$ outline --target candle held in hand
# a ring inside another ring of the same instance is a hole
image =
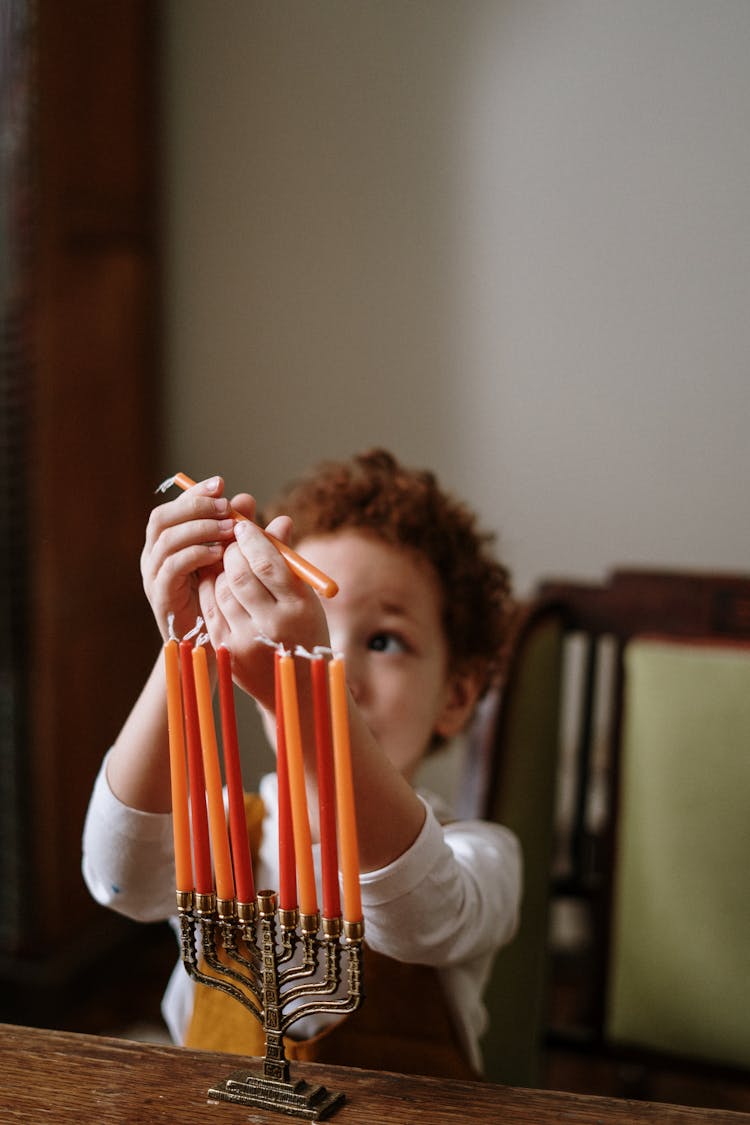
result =
[[[301,579],[326,598],[332,598],[338,591],[338,587],[335,581],[272,534],[264,529],[260,529],[266,537],[280,553],[291,570]],[[171,480],[181,488],[185,490],[195,485],[195,481],[182,472],[177,472]],[[235,521],[248,519],[245,516],[230,507],[230,514]]]

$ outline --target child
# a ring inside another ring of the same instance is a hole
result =
[[[291,572],[281,556],[253,522],[233,521],[220,478],[207,479],[153,510],[141,559],[144,588],[164,640],[170,614],[178,637],[188,632],[202,614],[213,649],[224,643],[231,652],[234,681],[256,700],[269,738],[274,739],[273,655],[261,635],[291,647],[329,646],[346,660],[366,942],[365,968],[379,974],[376,984],[366,978],[366,999],[360,1011],[330,1028],[323,1017],[301,1031],[315,1037],[297,1056],[378,1068],[469,1077],[481,1073],[479,1039],[487,1021],[481,998],[494,955],[516,931],[522,868],[517,841],[506,828],[483,822],[453,822],[435,797],[417,794],[411,783],[424,755],[463,729],[490,677],[505,636],[509,601],[508,572],[491,558],[471,512],[441,491],[432,473],[405,470],[390,454],[378,449],[345,462],[324,464],[289,488],[274,504],[269,529],[339,583],[338,595],[325,601]],[[94,788],[84,833],[83,873],[95,899],[137,920],[160,920],[176,912],[164,672],[160,659],[105,761]],[[256,1023],[230,998],[221,1016],[206,1009],[220,993],[195,984],[178,963],[164,999],[164,1016],[175,1041],[251,1054],[253,1047],[230,1027],[230,1008],[249,1025]],[[265,815],[256,865],[256,885],[277,887],[276,832],[276,774],[260,782]],[[298,676],[303,731],[312,729],[311,704],[304,677]],[[317,806],[313,752],[306,776],[311,817]],[[231,506],[254,520],[256,502],[244,493]]]

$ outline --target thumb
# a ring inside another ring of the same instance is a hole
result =
[[[256,519],[257,504],[255,499],[252,495],[245,493],[241,493],[233,497],[230,502],[233,510],[237,513],[253,521]]]
[[[287,546],[291,545],[293,525],[291,518],[285,515],[279,515],[272,520],[267,526],[265,530]]]

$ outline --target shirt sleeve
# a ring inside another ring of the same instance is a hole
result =
[[[176,912],[173,832],[171,813],[160,814],[143,812],[126,806],[114,795],[106,779],[106,756],[94,785],[84,825],[82,863],[83,878],[93,898],[98,902],[134,920],[148,922],[164,920]]]
[[[366,940],[371,947],[398,960],[446,968],[492,954],[514,936],[518,923],[521,897],[522,865],[519,843],[510,829],[485,821],[464,821],[441,825],[428,804],[424,827],[410,849],[387,867],[361,875],[362,902],[366,921]]]

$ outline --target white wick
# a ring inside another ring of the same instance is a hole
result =
[[[187,640],[191,639],[199,633],[204,623],[203,617],[198,616],[194,628],[185,635],[184,639]]]
[[[173,475],[165,480],[159,484],[155,490],[155,492],[159,492],[164,493],[175,484],[176,480],[176,475]]]

